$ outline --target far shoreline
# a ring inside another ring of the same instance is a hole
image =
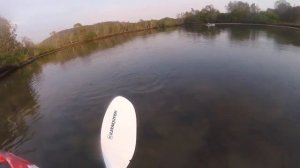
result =
[[[235,22],[237,23],[233,22],[234,23],[230,22],[226,23],[227,22],[212,22],[213,24],[218,25],[237,25],[254,26],[265,26],[272,27],[287,28],[296,29],[300,29],[300,25],[295,24],[281,23],[277,24],[263,23],[249,23]],[[187,23],[187,25],[191,24],[200,25],[207,25],[204,23],[199,23],[193,22],[195,23]]]

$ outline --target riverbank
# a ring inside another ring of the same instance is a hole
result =
[[[149,27],[147,28],[139,29],[131,31],[123,31],[119,33],[116,33],[98,37],[93,38],[81,41],[73,42],[72,42],[61,47],[43,52],[37,55],[32,56],[27,59],[24,61],[18,64],[8,65],[1,67],[0,68],[0,79],[5,77],[19,69],[33,62],[42,57],[47,56],[66,49],[80,45],[84,43],[92,42],[93,41],[100,40],[116,36],[121,35],[132,33],[136,33],[138,32],[163,28],[161,27]],[[165,28],[181,26],[181,24],[175,24],[177,25],[166,26],[162,27]]]
[[[86,40],[74,42],[70,43],[58,48],[46,51],[34,56],[29,57],[29,58],[22,62],[18,64],[4,66],[0,68],[0,79],[3,78],[17,70],[33,62],[42,57],[47,56],[66,49],[72,47],[85,43],[93,41],[98,40],[104,39],[120,35],[144,31],[155,29],[159,29],[161,27],[147,27],[149,28],[145,28],[132,31],[126,31],[118,33],[116,33],[104,36],[94,38]],[[300,29],[300,25],[292,24],[266,24],[246,23],[214,23],[217,25],[242,25],[263,26],[267,26],[278,27],[287,28]],[[206,25],[203,23],[189,23],[185,25],[189,25],[191,24],[195,25]],[[165,26],[168,27],[174,27],[181,26],[184,24],[178,24],[170,26]]]

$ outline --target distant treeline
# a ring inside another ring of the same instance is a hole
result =
[[[164,19],[145,21],[141,20],[137,23],[123,22],[105,22],[92,25],[83,26],[79,23],[75,24],[72,29],[65,30],[60,32],[52,32],[50,37],[45,40],[38,45],[38,48],[43,51],[46,51],[50,49],[54,49],[71,44],[101,38],[108,37],[114,35],[132,32],[145,30],[157,28],[162,28],[176,26],[180,24],[177,19],[169,18],[162,18]]]
[[[280,24],[284,23],[295,24],[300,24],[300,6],[291,6],[291,4],[285,0],[277,0],[274,5],[275,9],[270,9],[270,8],[265,11],[260,10],[259,6],[256,4],[250,4],[246,2],[239,1],[229,2],[226,8],[228,13],[222,13],[211,5],[209,5],[200,10],[191,9],[191,11],[179,14],[178,17],[180,19],[185,23],[209,23],[213,22],[216,23],[220,22],[231,23],[235,22],[236,23],[252,23],[273,24],[280,23]]]

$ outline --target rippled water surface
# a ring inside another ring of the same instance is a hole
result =
[[[300,167],[300,30],[282,28],[236,26],[211,28],[199,27],[179,28],[175,29],[128,34],[82,45],[45,57],[0,81],[0,148],[11,151],[34,162],[42,168],[91,167],[104,167],[99,144],[99,135],[102,118],[109,103],[114,96],[123,95],[132,101],[137,111],[138,125],[138,135],[136,152],[129,167],[148,168],[196,168],[200,167],[211,168],[229,167],[234,168],[267,168]]]

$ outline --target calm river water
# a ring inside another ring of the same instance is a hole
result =
[[[150,31],[123,35],[75,47],[43,58],[0,81],[0,149],[11,151],[37,164],[42,168],[64,168],[79,167],[83,168],[104,167],[99,142],[100,127],[106,109],[113,96],[121,95],[130,99],[136,108],[138,124],[138,135],[136,152],[129,167],[134,168],[253,168],[293,168],[300,167],[300,30],[281,28],[246,26],[218,27],[213,28],[199,27],[179,28],[160,31]]]

